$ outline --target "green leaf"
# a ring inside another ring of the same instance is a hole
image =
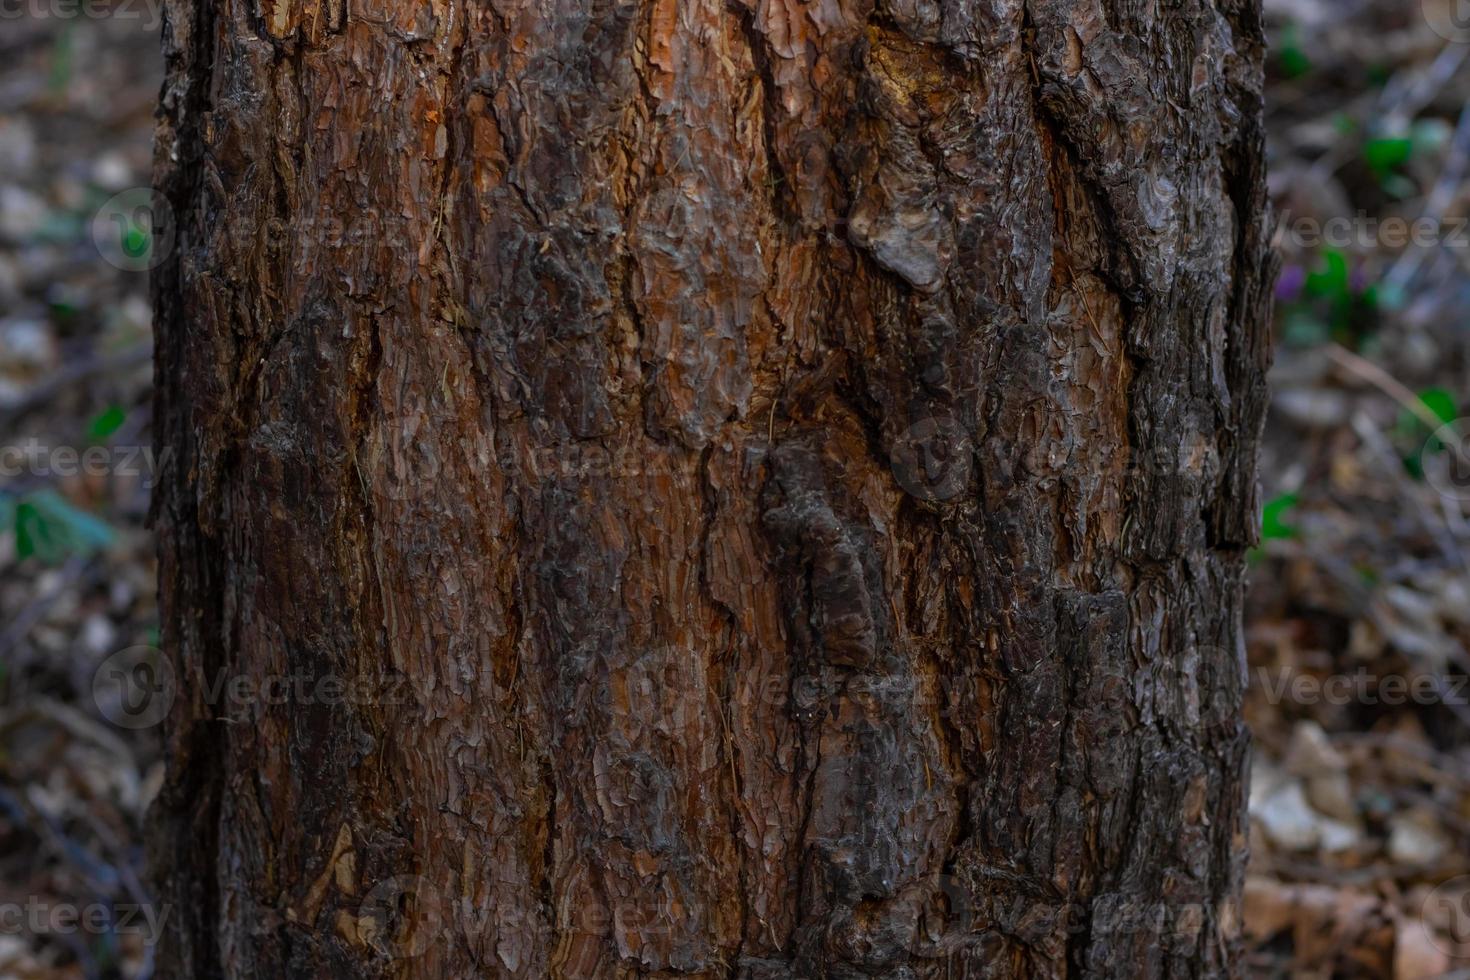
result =
[[[52,57],[49,84],[53,92],[62,92],[69,86],[73,76],[73,53],[74,25],[69,21],[57,37],[51,52]]]
[[[1405,200],[1415,196],[1419,193],[1419,188],[1415,182],[1402,174],[1396,173],[1390,173],[1381,178],[1381,188],[1385,194],[1397,200]]]
[[[120,244],[124,254],[131,258],[139,258],[145,255],[150,247],[150,236],[146,230],[130,223],[127,229],[123,234]]]
[[[36,233],[35,237],[37,241],[50,244],[69,244],[81,239],[85,229],[83,221],[74,213],[56,211],[48,213]]]
[[[17,540],[17,556],[21,559],[27,559],[38,552],[38,538],[44,541],[45,535],[44,522],[36,512],[34,505],[24,502],[15,505],[14,513],[14,527]]]
[[[1307,348],[1326,342],[1330,336],[1330,329],[1323,320],[1306,309],[1296,309],[1286,312],[1283,324],[1282,340],[1287,346],[1295,348]]]
[[[1439,426],[1429,426],[1420,413],[1401,408],[1396,424],[1395,433],[1401,444],[1410,447],[1403,459],[1406,472],[1416,481],[1423,481],[1425,472],[1424,456],[1442,453],[1447,449],[1438,436]],[[1455,422],[1459,415],[1456,399],[1449,391],[1441,388],[1426,388],[1416,394],[1423,408],[1443,426]]]
[[[1413,140],[1408,137],[1379,137],[1367,140],[1363,150],[1364,159],[1368,166],[1380,180],[1390,175],[1394,169],[1408,162],[1413,153]]]
[[[12,531],[16,525],[16,502],[11,494],[0,492],[0,532]]]
[[[1444,424],[1452,423],[1458,416],[1458,410],[1455,398],[1451,393],[1441,388],[1426,388],[1417,393],[1420,402]]]
[[[1434,434],[1438,426],[1430,427],[1420,413],[1401,407],[1396,422],[1394,432],[1401,445],[1411,447],[1409,454],[1404,457],[1405,469],[1416,481],[1423,478],[1422,462],[1419,458],[1421,452],[1438,453],[1444,448]],[[1425,410],[1442,424],[1448,424],[1455,421],[1459,414],[1455,397],[1447,390],[1440,388],[1425,388],[1416,395]]]
[[[1299,501],[1299,494],[1289,493],[1277,496],[1264,505],[1262,520],[1262,541],[1296,538],[1300,532],[1297,528],[1285,522],[1286,513],[1296,506]]]
[[[1276,57],[1282,76],[1289,79],[1300,77],[1311,70],[1311,60],[1302,48],[1299,31],[1294,23],[1284,26],[1279,36]]]
[[[74,316],[78,312],[76,307],[63,301],[59,301],[51,304],[51,309],[58,319],[65,320]]]
[[[104,440],[116,432],[126,421],[127,413],[119,406],[113,405],[92,419],[88,427],[88,433],[92,440],[99,441]]]
[[[41,490],[26,496],[17,503],[14,510],[14,524],[17,541],[17,556],[23,559],[34,555],[47,564],[57,563],[71,555],[90,555],[111,545],[117,537],[112,528],[100,519],[74,507],[53,490]]]
[[[1323,262],[1321,268],[1308,274],[1304,289],[1313,296],[1336,299],[1348,293],[1350,279],[1346,257],[1339,249],[1329,248],[1323,251],[1322,256]]]
[[[1282,48],[1279,54],[1279,62],[1282,75],[1288,79],[1300,77],[1310,72],[1312,65],[1310,59],[1300,47],[1294,44]]]
[[[1380,309],[1391,312],[1401,310],[1407,305],[1408,299],[1407,291],[1401,286],[1393,283],[1385,283],[1369,289],[1373,290],[1375,303]]]

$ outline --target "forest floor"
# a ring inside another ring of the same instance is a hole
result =
[[[1268,99],[1272,184],[1284,264],[1277,302],[1278,350],[1262,475],[1267,503],[1248,607],[1249,719],[1255,735],[1250,866],[1244,909],[1249,977],[1429,977],[1470,971],[1470,485],[1450,472],[1441,442],[1470,428],[1438,428],[1470,414],[1470,71],[1470,37],[1447,37],[1456,1],[1267,0],[1273,48]],[[0,448],[20,447],[26,465],[0,478],[0,978],[146,978],[152,973],[152,909],[143,878],[142,821],[161,774],[156,732],[120,710],[107,674],[158,643],[152,542],[145,525],[151,475],[149,315],[146,234],[130,223],[148,183],[160,62],[154,0],[9,5],[0,32]]]

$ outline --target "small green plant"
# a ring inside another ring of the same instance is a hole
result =
[[[1283,541],[1301,536],[1301,531],[1297,526],[1286,523],[1286,516],[1301,500],[1301,494],[1279,494],[1267,501],[1261,511],[1261,542],[1260,547],[1251,548],[1247,555],[1247,559],[1252,564],[1258,564],[1266,555],[1266,541]]]
[[[136,222],[124,222],[121,226],[121,232],[120,249],[130,258],[136,259],[146,255],[151,245],[151,237],[146,229]]]
[[[126,411],[118,405],[112,405],[92,419],[88,426],[88,435],[95,442],[102,442],[117,432],[125,422],[127,417]]]
[[[112,545],[116,538],[114,530],[103,520],[73,506],[53,490],[44,489],[17,496],[0,493],[0,529],[9,529],[15,536],[17,558],[35,557],[47,564],[56,564],[72,556],[89,556]]]
[[[1401,199],[1413,195],[1417,190],[1415,183],[1401,171],[1421,148],[1412,134],[1395,133],[1391,135],[1383,134],[1370,137],[1364,141],[1362,149],[1363,161],[1383,192],[1391,197]]]
[[[1299,285],[1286,294],[1278,292],[1283,342],[1294,347],[1309,347],[1332,340],[1355,349],[1372,330],[1378,316],[1379,296],[1377,287],[1363,281],[1361,274],[1350,269],[1347,257],[1340,249],[1328,247],[1320,250],[1317,263],[1303,274],[1299,268],[1296,273]]]
[[[1417,481],[1424,478],[1423,454],[1443,452],[1445,447],[1435,434],[1438,426],[1431,428],[1427,423],[1426,415],[1438,420],[1439,425],[1448,425],[1456,421],[1460,414],[1455,396],[1444,388],[1432,387],[1419,391],[1416,396],[1424,412],[1416,412],[1406,408],[1400,410],[1394,429],[1406,471]]]
[[[1418,392],[1417,396],[1422,405],[1443,425],[1455,421],[1459,414],[1455,397],[1448,391],[1442,388],[1427,388]]]
[[[1286,516],[1299,502],[1299,495],[1295,493],[1287,493],[1276,496],[1264,505],[1262,517],[1262,541],[1279,540],[1299,537],[1299,528],[1287,523]]]
[[[1266,502],[1262,510],[1261,545],[1250,549],[1247,555],[1248,563],[1253,566],[1262,561],[1265,556],[1265,543],[1271,541],[1297,538],[1301,534],[1297,527],[1287,522],[1286,515],[1299,503],[1299,495],[1295,493],[1286,493],[1277,496]]]
[[[1289,80],[1306,75],[1312,68],[1311,62],[1302,45],[1298,27],[1294,24],[1288,24],[1281,30],[1276,47],[1276,59],[1281,75]]]
[[[1369,168],[1380,181],[1385,179],[1399,167],[1407,163],[1412,157],[1414,147],[1413,140],[1409,137],[1378,137],[1367,140],[1364,146],[1364,159]]]
[[[48,81],[51,92],[64,92],[69,86],[73,77],[74,49],[74,23],[67,22],[57,37],[51,51],[50,73]]]

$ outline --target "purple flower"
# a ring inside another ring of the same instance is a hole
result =
[[[1369,283],[1369,275],[1365,265],[1360,263],[1356,265],[1350,274],[1349,281],[1349,291],[1355,294],[1362,293],[1367,287]]]
[[[1278,302],[1290,302],[1298,298],[1306,281],[1307,276],[1304,267],[1294,264],[1289,264],[1282,267],[1275,289],[1275,295]]]

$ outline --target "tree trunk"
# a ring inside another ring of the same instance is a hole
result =
[[[157,181],[178,219],[177,250],[158,272],[158,440],[169,456],[157,502],[166,644],[178,682],[153,847],[168,913],[164,977],[859,978],[1222,976],[1232,973],[1244,852],[1241,581],[1256,522],[1255,456],[1269,360],[1259,12],[1254,1],[1155,6],[1114,0],[390,0],[170,0]]]

